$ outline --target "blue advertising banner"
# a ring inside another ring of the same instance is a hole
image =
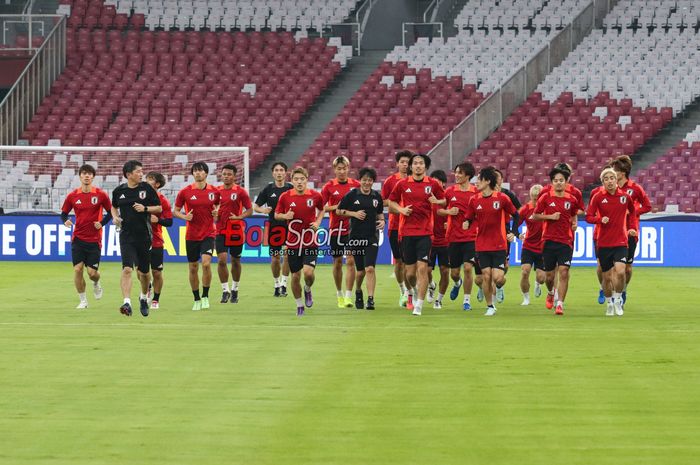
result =
[[[70,261],[71,230],[62,225],[58,216],[0,216],[0,261]],[[700,236],[700,221],[642,221],[635,261],[637,266],[660,266],[691,267],[700,266],[700,248],[692,246],[691,240]],[[269,259],[268,247],[263,244],[265,217],[255,217],[247,219],[246,238],[243,253],[243,260],[250,263],[267,263]],[[580,220],[574,250],[574,265],[592,266],[596,263],[593,247],[593,226]],[[173,262],[186,262],[184,221],[176,219],[173,226],[164,230],[166,260]],[[103,229],[102,254],[104,261],[118,261],[120,256],[118,234],[113,224]],[[391,253],[386,234],[380,234],[379,264],[391,264]],[[521,242],[517,241],[512,247],[511,264],[520,264]],[[319,263],[330,263],[330,256],[321,258]]]

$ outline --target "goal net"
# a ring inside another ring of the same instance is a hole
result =
[[[193,162],[206,162],[209,167],[208,181],[215,185],[219,183],[221,168],[226,164],[233,164],[237,169],[237,183],[249,190],[249,147],[122,147],[0,146],[0,206],[7,212],[58,212],[68,192],[79,187],[78,169],[82,164],[90,164],[97,170],[94,185],[110,193],[113,188],[125,181],[122,174],[123,164],[129,160],[138,160],[143,164],[144,174],[154,171],[159,172],[166,177],[166,186],[160,190],[172,203],[180,189],[193,182],[190,170]]]

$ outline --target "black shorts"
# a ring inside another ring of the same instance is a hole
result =
[[[330,250],[329,254],[333,257],[341,257],[345,254],[347,246],[346,245],[348,242],[348,235],[341,236],[331,236],[329,239]]]
[[[407,236],[402,238],[401,243],[403,262],[407,265],[413,265],[418,261],[422,261],[429,264],[431,245],[431,236],[427,235],[425,236]]]
[[[158,248],[151,248],[150,255],[150,264],[151,268],[155,271],[162,271],[164,262],[164,250],[163,246]]]
[[[83,263],[90,268],[97,270],[99,267],[101,256],[101,251],[98,243],[86,242],[79,239],[75,238],[71,245],[72,262],[74,266],[80,263]]]
[[[638,237],[635,237],[629,236],[628,239],[627,255],[627,259],[626,263],[631,265],[634,261],[634,257],[635,255],[638,242]]]
[[[449,263],[452,268],[460,268],[465,263],[470,263],[475,266],[476,262],[475,241],[468,242],[451,242],[448,248],[449,252]]]
[[[616,262],[627,263],[628,250],[627,247],[619,247],[606,247],[600,248],[597,252],[600,265],[603,272],[606,272],[613,268]]]
[[[318,255],[318,249],[305,249],[293,248],[286,250],[286,256],[288,260],[290,271],[292,273],[300,272],[304,266],[310,266],[315,268]]]
[[[186,240],[186,248],[187,260],[191,263],[198,262],[202,255],[208,255],[212,256],[214,254],[215,244],[215,239],[212,237],[208,237],[200,241],[194,241]]]
[[[401,242],[399,239],[398,230],[389,230],[389,241],[392,254],[394,260],[402,260],[402,253]]]
[[[505,271],[506,267],[506,252],[504,249],[499,251],[492,251],[476,252],[477,257],[479,265],[482,270],[488,268],[495,268],[500,270]]]
[[[539,253],[523,248],[521,255],[521,265],[529,264],[536,269],[543,270],[543,256],[541,252]]]
[[[429,267],[435,268],[436,262],[441,267],[449,267],[449,257],[449,250],[447,246],[441,247],[432,247],[429,258]]]
[[[543,271],[551,271],[555,270],[557,266],[565,266],[570,267],[573,255],[573,249],[569,245],[552,241],[546,241],[544,245],[542,256],[543,256]]]
[[[368,245],[353,246],[349,248],[349,253],[354,257],[355,265],[355,269],[358,271],[362,271],[369,267],[375,267],[378,253],[378,240],[368,240]]]
[[[150,241],[137,243],[124,241],[120,239],[120,243],[122,262],[122,267],[137,268],[139,272],[145,274],[150,271],[151,253],[150,255],[151,245]]]
[[[241,258],[243,248],[243,244],[231,246],[226,246],[226,235],[217,235],[215,239],[216,250],[217,254],[224,253],[228,253],[232,257],[237,258]]]

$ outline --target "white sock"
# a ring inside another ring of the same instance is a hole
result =
[[[280,279],[280,285],[286,287],[287,285],[287,279],[288,277],[284,275],[282,275]]]
[[[617,292],[613,292],[613,301],[616,301],[621,300],[621,293]]]
[[[470,303],[470,295],[465,295],[464,298],[463,302],[466,303]]]
[[[423,301],[422,299],[416,299],[415,303],[414,304],[414,308],[422,309]]]
[[[229,292],[229,286],[228,282],[224,282],[226,283],[221,283],[222,289],[225,292]]]
[[[407,291],[407,293],[409,297],[413,297],[413,290],[412,288],[408,288]]]
[[[440,293],[438,293],[438,296],[436,300],[441,302],[444,296],[444,294]]]
[[[612,304],[612,297],[606,297],[605,300],[606,298],[606,302],[609,306],[609,304]]]
[[[346,290],[345,293],[345,297],[349,299],[352,298],[352,291],[350,290]]]
[[[101,284],[99,280],[97,282],[93,282],[93,286],[96,287],[101,287]]]
[[[232,281],[232,283],[231,290],[238,291],[239,287],[239,282],[235,281]]]
[[[430,286],[431,288],[435,289],[437,286],[435,282],[433,281],[431,281]]]
[[[555,292],[553,291],[548,291],[548,295],[555,296]]]
[[[142,300],[146,300],[147,298],[147,294],[140,293],[139,295],[139,299]]]
[[[503,289],[502,288],[502,286],[498,287],[500,286],[496,285],[496,289],[499,290]]]
[[[530,297],[529,292],[523,292],[522,294],[524,298],[525,299],[529,300]]]
[[[342,298],[343,297],[343,293],[342,290],[337,290],[337,296],[338,298]]]
[[[310,292],[311,290],[311,289],[308,285],[304,285],[304,289],[306,292]]]
[[[123,301],[124,304],[131,304],[131,302],[130,298],[124,298]]]
[[[297,306],[298,307],[302,307],[304,306],[304,302],[302,298],[297,298],[299,299],[295,299]]]
[[[399,283],[400,290],[402,295],[406,293],[407,289],[403,281]]]
[[[83,293],[79,293],[79,298],[81,302],[86,302],[87,300],[86,294],[84,291]]]
[[[280,287],[280,279],[281,278],[277,277],[275,278],[274,279],[274,287],[276,288]]]

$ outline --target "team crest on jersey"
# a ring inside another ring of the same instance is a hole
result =
[[[375,207],[375,209],[378,205],[378,200],[374,199],[373,202],[373,207]]]
[[[493,203],[493,207],[496,211],[497,210],[500,208],[500,201],[494,201]]]
[[[215,194],[214,193],[210,193],[208,194],[208,198],[210,201],[214,201],[215,197]]]
[[[564,208],[565,210],[569,210],[571,207],[571,203],[567,201],[565,201],[564,204]]]
[[[98,203],[98,198],[96,196],[92,196],[94,197],[91,197],[91,202],[94,206],[95,205]]]
[[[139,195],[138,193],[139,198],[143,200],[144,199],[145,199],[147,195],[146,191],[139,191]]]
[[[621,204],[625,204],[627,199],[627,197],[625,196],[621,196],[619,199]]]
[[[230,197],[231,200],[234,201],[237,199],[237,193],[232,193]]]
[[[431,195],[432,190],[432,186],[427,186],[423,189],[425,189],[425,193],[429,195],[430,193]]]
[[[634,194],[634,190],[630,188],[631,189],[627,189],[627,194],[631,196]]]
[[[307,205],[307,207],[313,207],[314,203],[313,199],[307,199],[306,203]]]

